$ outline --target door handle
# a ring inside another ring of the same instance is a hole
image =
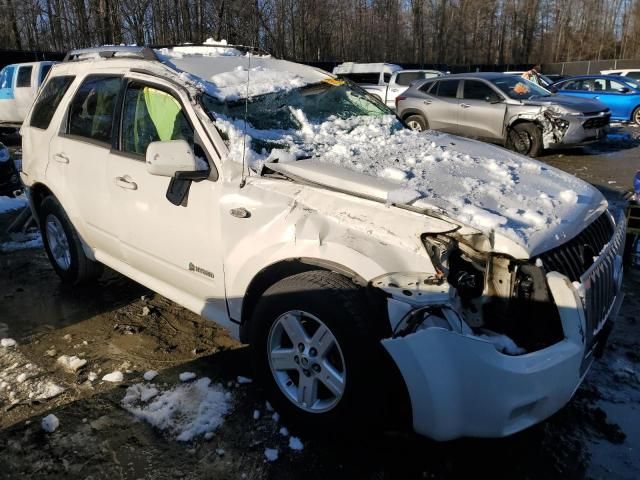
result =
[[[68,164],[69,162],[69,158],[65,155],[62,153],[57,153],[53,155],[55,161],[62,164]]]
[[[463,108],[469,108],[471,105],[463,103],[459,105]]]
[[[390,90],[393,92],[397,92],[400,90],[396,88],[395,88]]]
[[[433,102],[430,100],[425,100],[422,102],[426,105],[429,105]]]
[[[594,96],[594,99],[599,99],[600,98],[599,94],[598,96]]]
[[[120,176],[115,178],[115,182],[117,186],[124,189],[133,190],[137,190],[137,184],[134,182],[130,180],[128,176],[123,176],[125,177]]]

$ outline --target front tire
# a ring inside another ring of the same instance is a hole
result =
[[[356,424],[362,425],[380,410],[385,394],[381,386],[385,382],[380,378],[381,346],[375,335],[374,315],[368,310],[366,297],[360,288],[344,276],[329,271],[309,271],[286,278],[271,286],[263,295],[256,306],[251,322],[251,341],[255,371],[273,405],[297,425],[316,433],[343,430]],[[373,379],[378,376],[377,386]]]
[[[533,157],[536,157],[540,155],[543,149],[542,133],[539,127],[532,123],[521,123],[516,125],[508,131],[507,147],[515,152]]]
[[[637,125],[640,125],[640,106],[633,111],[631,118],[631,121]]]
[[[102,265],[90,259],[85,255],[81,242],[77,233],[61,205],[52,195],[43,200],[39,208],[40,228],[44,246],[48,257],[55,271],[64,283],[75,285],[85,283],[98,277],[102,272]]]

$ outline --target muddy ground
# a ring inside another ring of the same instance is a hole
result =
[[[237,382],[239,376],[251,377],[246,348],[229,338],[225,331],[110,270],[95,286],[67,289],[60,284],[41,247],[0,253],[0,337],[16,338],[18,346],[0,349],[0,377],[15,380],[17,370],[31,372],[23,383],[13,383],[13,396],[0,387],[0,478],[180,478],[317,479],[334,478],[397,479],[454,478],[489,475],[499,479],[564,478],[640,479],[640,268],[630,269],[625,279],[626,300],[603,359],[597,362],[571,402],[546,422],[506,439],[484,440],[470,439],[438,444],[395,427],[374,436],[346,438],[320,438],[299,432],[284,420],[275,421],[257,384]],[[210,440],[200,436],[189,442],[178,442],[173,434],[137,420],[121,404],[128,386],[141,382],[144,371],[153,369],[160,373],[154,382],[164,390],[180,384],[178,374],[187,371],[210,378],[231,392],[232,411]],[[587,148],[551,153],[541,159],[598,185],[613,201],[628,189],[634,172],[640,167],[640,129],[620,127],[605,143]],[[62,354],[78,356],[88,362],[75,373],[64,370],[55,360]],[[48,399],[28,395],[29,387],[51,384],[64,388],[63,392]],[[51,412],[57,416],[61,424],[53,434],[42,431],[41,419]],[[289,438],[279,432],[283,424],[305,444],[302,451],[289,449]],[[118,370],[125,374],[121,384],[102,381],[102,375]],[[278,461],[266,462],[264,448],[279,449]],[[0,215],[1,232],[15,215]],[[11,239],[0,232],[0,244]]]

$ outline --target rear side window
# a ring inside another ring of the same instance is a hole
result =
[[[406,72],[404,73],[399,73],[396,77],[396,84],[404,86],[410,86],[412,82],[425,78],[424,72]]]
[[[640,72],[629,72],[626,76],[631,78],[635,80],[640,80]]]
[[[9,89],[13,87],[13,82],[15,67],[11,66],[6,66],[0,73],[0,89]]]
[[[437,82],[436,82],[430,81],[432,82],[427,82],[423,84],[420,88],[420,90],[424,93],[429,93],[433,95],[434,95],[437,90]],[[436,85],[435,89],[434,85]]]
[[[144,155],[149,144],[154,141],[185,140],[193,147],[194,143],[194,131],[187,119],[178,100],[168,93],[154,88],[138,84],[131,84],[126,91],[122,116],[122,150],[132,153]]]
[[[51,68],[52,66],[52,64],[44,64],[46,65],[42,65],[40,72],[39,84],[41,85],[43,82],[47,74]]]
[[[16,88],[25,87],[31,87],[31,78],[33,67],[31,66],[23,66],[19,68],[17,76]]]
[[[31,117],[30,125],[42,129],[47,129],[53,116],[61,101],[75,77],[73,76],[59,76],[51,78],[43,88],[36,101]]]
[[[452,98],[456,98],[459,82],[459,80],[443,80],[438,83],[438,87],[436,95],[439,97]],[[433,90],[431,93],[433,94]]]
[[[68,125],[68,133],[101,142],[110,143],[111,138],[113,118],[118,96],[120,91],[121,81],[120,77],[91,76],[86,78],[76,93],[70,105]]]
[[[487,85],[483,82],[475,80],[465,80],[463,90],[463,98],[471,100],[484,100],[488,97],[495,97],[496,95],[494,91]]]

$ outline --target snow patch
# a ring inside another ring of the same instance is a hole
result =
[[[298,437],[291,436],[289,439],[289,448],[292,450],[297,451],[301,451],[304,449],[304,445]]]
[[[158,390],[153,396],[149,397],[151,391],[158,389],[155,385],[135,384],[129,387],[121,403],[124,408],[139,419],[145,421],[154,427],[168,432],[179,441],[190,441],[196,436],[214,432],[223,422],[225,417],[231,410],[231,400],[222,386],[217,384],[212,384],[209,378],[203,377],[194,382],[180,384],[168,390],[162,392]],[[150,398],[154,399],[149,403]]]
[[[59,427],[60,423],[58,418],[54,414],[50,414],[42,419],[41,425],[43,430],[49,433],[53,432]]]
[[[222,101],[233,101],[243,98],[248,98],[269,93],[284,92],[305,86],[307,84],[302,77],[291,72],[270,69],[260,66],[248,69],[239,66],[231,71],[217,74],[210,77],[207,92]]]
[[[0,341],[0,345],[5,348],[14,347],[18,344],[17,343],[14,339],[10,338],[2,338]]]
[[[0,214],[24,208],[28,205],[27,198],[23,195],[13,198],[4,196],[0,196]]]
[[[187,382],[195,378],[196,378],[196,374],[192,372],[184,372],[179,375],[179,377],[180,381],[185,382]]]
[[[28,249],[43,248],[43,243],[42,238],[39,233],[29,233],[24,235],[24,239],[22,240],[11,241],[0,244],[0,252],[11,252],[19,250]]]
[[[114,371],[114,372],[104,375],[102,378],[103,381],[111,382],[115,383],[120,382],[122,382],[124,377],[123,376],[122,372],[118,371]]]
[[[86,365],[87,361],[85,359],[81,359],[76,356],[61,355],[57,360],[57,364],[58,363],[66,370],[72,373],[76,372],[85,365]]]
[[[278,453],[279,455],[278,449],[272,448],[265,448],[264,455],[267,461],[269,462],[273,462],[277,460],[278,458]]]
[[[145,372],[143,376],[144,380],[149,381],[153,380],[158,374],[158,372],[154,370],[148,370],[150,371]]]
[[[415,190],[402,188],[388,192],[387,197],[387,204],[409,204],[418,199],[422,197],[421,193]]]
[[[237,379],[237,383],[240,384],[247,384],[252,383],[253,380],[249,378],[242,376],[238,376]]]

